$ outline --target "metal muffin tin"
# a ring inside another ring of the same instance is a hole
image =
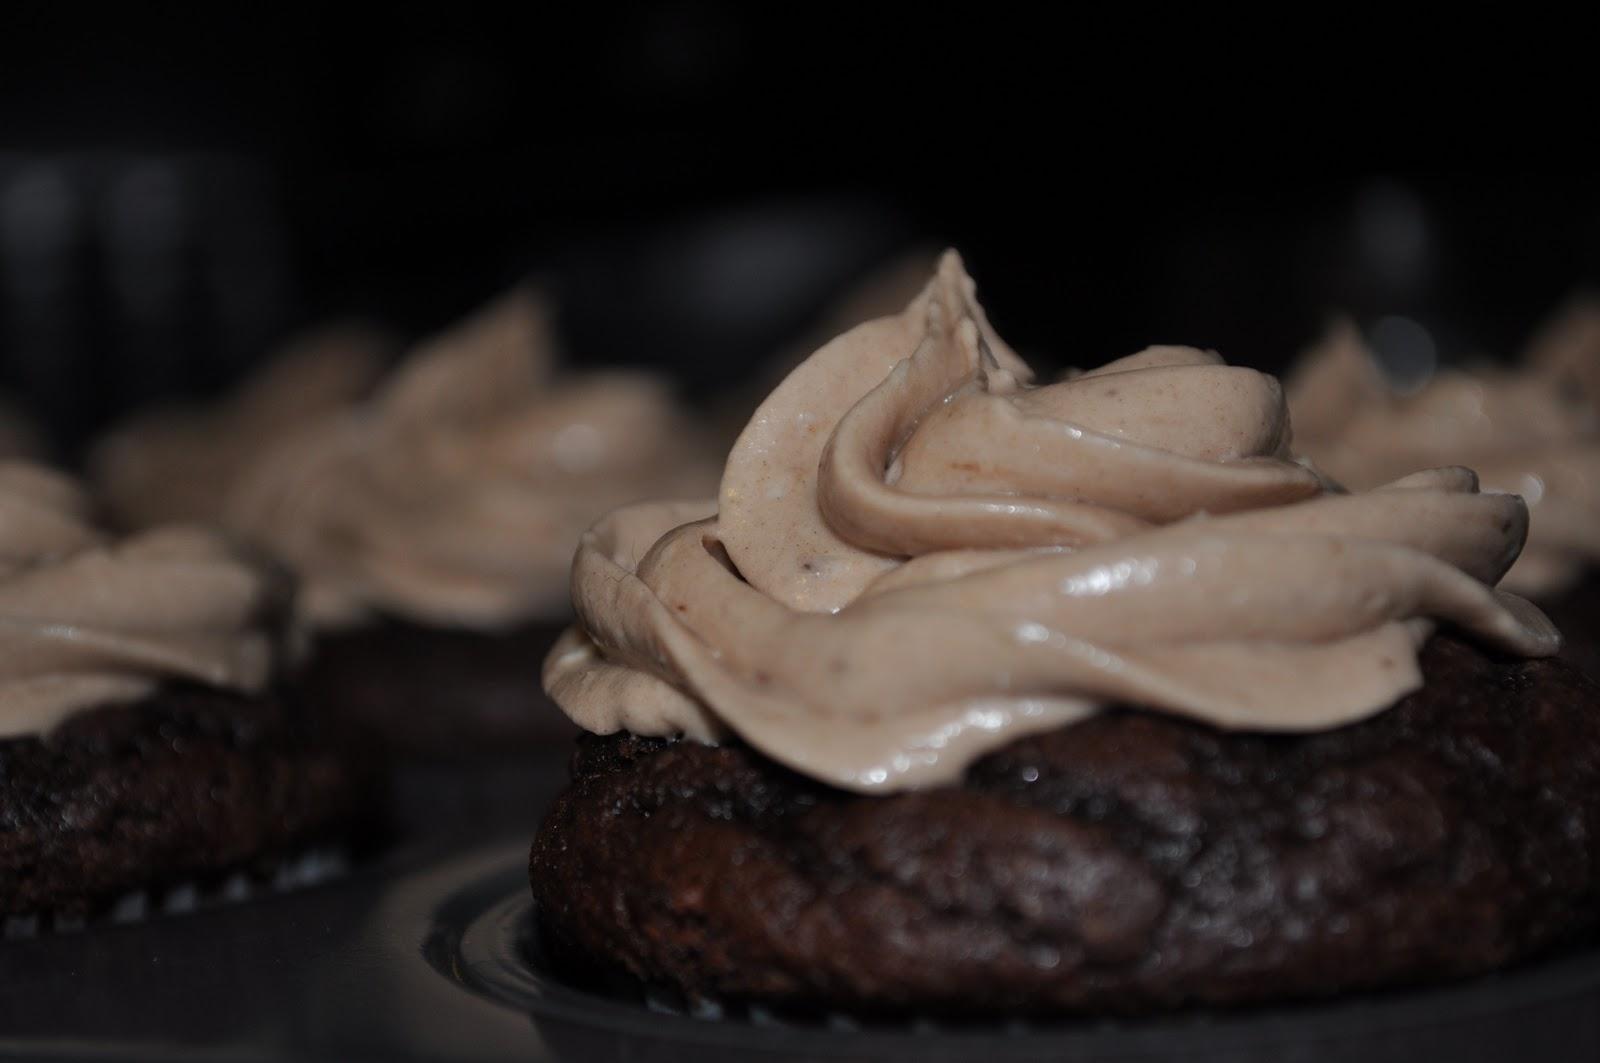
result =
[[[606,996],[569,985],[540,966],[525,875],[527,842],[565,773],[563,751],[490,766],[412,769],[399,778],[397,845],[336,879],[285,891],[259,890],[235,903],[92,925],[0,943],[0,1058],[85,1060],[171,1060],[404,1059],[658,1061],[873,1059],[878,1060],[1299,1060],[1588,1060],[1600,1058],[1600,950],[1586,950],[1471,982],[1268,1009],[1190,1013],[1158,1020],[948,1027],[930,1020],[894,1025],[860,1023],[843,1016],[801,1023],[759,1011],[700,1018],[637,999]]]

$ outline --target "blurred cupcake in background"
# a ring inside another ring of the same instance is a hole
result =
[[[318,376],[315,358],[282,363],[218,410],[149,421],[114,436],[100,449],[97,468],[124,521],[142,520],[157,510],[207,516],[284,563],[300,580],[296,616],[314,636],[311,657],[297,684],[309,705],[369,725],[403,750],[448,755],[516,748],[568,731],[540,690],[539,661],[569,614],[568,572],[578,535],[601,514],[627,501],[714,492],[718,471],[698,428],[658,377],[628,372],[570,373],[559,371],[547,308],[530,289],[518,288],[451,330],[415,347],[373,388],[348,353]],[[205,454],[208,427],[227,441]],[[190,480],[162,497],[164,483]],[[298,393],[309,395],[308,408],[295,409]]]
[[[1286,383],[1295,451],[1351,491],[1370,489],[1421,469],[1447,465],[1467,466],[1477,471],[1483,490],[1521,494],[1530,506],[1530,538],[1501,586],[1539,602],[1567,637],[1567,654],[1594,674],[1600,674],[1600,409],[1587,385],[1600,383],[1600,318],[1568,312],[1514,368],[1485,365],[1439,371],[1408,391],[1391,384],[1359,330],[1349,321],[1338,322],[1303,358]]]
[[[89,472],[112,522],[132,531],[171,521],[220,522],[228,494],[245,470],[278,440],[371,394],[394,344],[384,333],[370,326],[348,323],[321,328],[291,341],[266,367],[221,401],[209,406],[170,406],[141,413],[113,429],[96,444],[89,457]]]
[[[72,479],[40,466],[11,459],[0,464],[0,915],[96,912],[123,894],[212,878],[236,870],[269,871],[312,846],[361,837],[375,812],[380,777],[365,743],[348,741],[339,727],[297,711],[278,685],[289,653],[287,583],[280,572],[209,529],[174,524],[118,538],[93,523],[91,498]]]

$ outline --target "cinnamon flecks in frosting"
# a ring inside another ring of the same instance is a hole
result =
[[[1033,387],[1029,370],[988,326],[958,257],[948,253],[925,291],[902,314],[864,324],[823,347],[771,394],[729,455],[717,510],[653,503],[618,510],[585,534],[572,567],[572,590],[580,622],[546,659],[546,688],[575,721],[591,730],[742,738],[780,762],[840,787],[878,793],[953,781],[975,756],[1030,732],[1058,728],[1116,703],[1196,717],[1221,727],[1284,731],[1331,728],[1379,712],[1420,683],[1416,650],[1440,622],[1509,654],[1551,655],[1560,638],[1534,606],[1493,589],[1522,546],[1528,511],[1516,496],[1479,494],[1470,471],[1437,469],[1364,494],[1337,493],[1290,456],[1287,411],[1276,381],[1191,348],[1156,348],[1054,385]]]
[[[924,286],[937,261],[937,250],[923,246],[906,250],[877,265],[856,280],[791,341],[785,343],[778,352],[765,359],[749,380],[721,394],[715,403],[715,418],[720,443],[725,450],[748,422],[752,411],[783,378],[828,340],[864,322],[898,313]]]
[[[211,409],[171,407],[135,417],[100,440],[90,457],[90,472],[117,525],[131,530],[176,521],[215,522],[220,518],[228,491],[250,463],[276,440],[336,410],[346,408],[370,392],[379,377],[390,343],[379,333],[365,326],[346,324],[325,327],[293,341],[260,372]]]
[[[213,533],[183,525],[156,529],[117,542],[89,523],[87,499],[72,481],[42,468],[18,462],[0,462],[0,739],[47,732],[73,712],[105,704],[137,700],[165,680],[185,680],[248,692],[263,688],[272,669],[274,641],[268,623],[279,585],[263,569],[246,561]]]
[[[665,385],[655,377],[625,372],[563,375],[557,371],[544,306],[530,291],[520,288],[411,354],[370,401],[297,431],[259,456],[228,496],[225,524],[286,561],[302,580],[302,612],[315,626],[343,626],[379,612],[433,625],[494,629],[532,617],[565,612],[571,554],[581,530],[608,509],[637,499],[707,491],[716,475],[694,424],[679,411]]]
[[[1564,325],[1552,326],[1523,367],[1447,371],[1436,374],[1416,392],[1403,396],[1390,388],[1354,325],[1342,321],[1305,357],[1290,382],[1288,397],[1293,419],[1295,449],[1344,486],[1354,489],[1372,488],[1416,470],[1447,463],[1462,463],[1476,469],[1485,490],[1523,495],[1532,511],[1527,547],[1506,578],[1506,587],[1535,596],[1553,593],[1575,583],[1587,566],[1600,562],[1600,408],[1585,399],[1570,377],[1586,363],[1569,352],[1581,348],[1582,314],[1575,310]],[[1569,344],[1556,341],[1563,334],[1574,337]]]

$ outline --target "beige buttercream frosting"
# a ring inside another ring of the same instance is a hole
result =
[[[718,442],[726,449],[748,421],[752,412],[773,388],[826,341],[862,323],[898,312],[923,288],[937,260],[937,249],[919,246],[879,263],[823,308],[818,317],[761,364],[749,379],[721,393],[714,402]]]
[[[72,481],[36,465],[0,461],[0,738],[47,733],[74,712],[97,706],[138,700],[165,680],[185,680],[246,692],[258,691],[268,681],[275,653],[268,621],[278,585],[264,569],[248,561],[214,533],[185,525],[154,529],[123,540],[112,540],[90,523],[87,497]]]
[[[839,787],[876,793],[952,782],[977,755],[1028,733],[1058,728],[1121,702],[1231,728],[1294,732],[1335,727],[1376,713],[1421,684],[1417,650],[1441,621],[1503,652],[1535,656],[1555,653],[1560,637],[1538,609],[1493,587],[1518,555],[1528,511],[1516,496],[1479,494],[1469,470],[1440,468],[1361,495],[1338,492],[1290,456],[1286,408],[1276,380],[1192,348],[1158,347],[1044,388],[987,324],[959,258],[949,252],[926,290],[901,314],[860,325],[817,351],[772,393],[731,450],[717,503],[658,503],[619,509],[585,534],[572,566],[572,591],[580,622],[553,649],[544,666],[548,691],[576,722],[594,732],[680,733],[707,741],[732,732],[780,762]]]
[[[228,495],[223,521],[287,562],[302,580],[302,614],[316,627],[347,625],[379,612],[433,625],[494,629],[532,617],[565,613],[570,555],[582,530],[611,507],[643,498],[706,490],[716,476],[695,427],[677,407],[664,383],[651,375],[621,372],[563,375],[556,372],[545,307],[530,290],[518,289],[452,330],[413,351],[371,400],[294,433],[260,455]]]
[[[87,463],[97,491],[118,527],[136,529],[174,522],[218,522],[229,492],[246,469],[279,439],[338,410],[349,407],[371,391],[381,373],[390,344],[380,332],[352,323],[327,326],[293,340],[260,371],[220,402],[204,407],[174,406],[140,414],[114,428],[96,443]]]
[[[1600,561],[1600,411],[1567,377],[1584,363],[1570,353],[1583,345],[1543,340],[1520,367],[1441,371],[1410,395],[1392,390],[1354,324],[1340,321],[1304,359],[1290,379],[1288,390],[1296,450],[1347,488],[1368,489],[1421,469],[1454,462],[1475,468],[1485,490],[1519,493],[1531,508],[1531,527],[1525,550],[1504,581],[1507,588],[1532,596],[1552,595],[1574,584],[1588,567]],[[1580,315],[1565,327],[1553,327],[1545,336],[1582,332]]]

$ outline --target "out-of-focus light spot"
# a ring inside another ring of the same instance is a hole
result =
[[[1067,577],[1059,584],[1059,591],[1064,595],[1074,597],[1094,597],[1103,596],[1132,585],[1149,585],[1157,575],[1158,563],[1149,559],[1129,559],[1109,564],[1098,566],[1086,572]]]
[[[579,422],[567,426],[559,430],[554,439],[554,455],[557,463],[565,472],[577,474],[592,470],[602,461],[605,449],[605,441],[598,429],[590,424]]]
[[[24,253],[54,248],[75,220],[74,204],[71,190],[63,174],[55,166],[39,165],[21,172],[6,184],[0,196],[0,224],[13,251]]]
[[[1358,197],[1355,208],[1355,228],[1363,266],[1374,278],[1391,291],[1406,291],[1420,284],[1427,270],[1429,235],[1425,211],[1419,198],[1406,186],[1390,180],[1382,180],[1367,186]]]
[[[1541,500],[1545,491],[1545,484],[1542,478],[1535,474],[1530,473],[1525,475],[1520,479],[1518,494],[1520,494],[1528,506],[1532,507]]]
[[[181,291],[182,249],[185,227],[184,186],[176,167],[165,161],[147,161],[130,167],[110,188],[107,216],[107,227],[113,284],[125,308],[135,315],[148,316],[173,312]]]
[[[1431,333],[1423,326],[1410,318],[1399,316],[1386,316],[1377,322],[1370,333],[1371,344],[1385,373],[1396,390],[1408,394],[1418,391],[1430,381],[1437,367],[1437,348]]]
[[[6,286],[25,301],[56,299],[65,282],[79,223],[79,210],[67,177],[57,166],[42,164],[20,170],[0,188],[0,259]]]
[[[981,708],[975,707],[967,712],[962,721],[964,726],[990,732],[996,732],[1000,730],[1010,722],[1011,714],[1001,709],[995,708]]]
[[[174,165],[164,161],[146,161],[128,168],[115,182],[110,191],[111,214],[108,221],[118,238],[137,245],[173,243],[183,222],[183,187]]]
[[[1015,634],[1019,641],[1027,643],[1041,643],[1048,642],[1051,636],[1050,630],[1043,625],[1035,622],[1023,622],[1016,627]]]

